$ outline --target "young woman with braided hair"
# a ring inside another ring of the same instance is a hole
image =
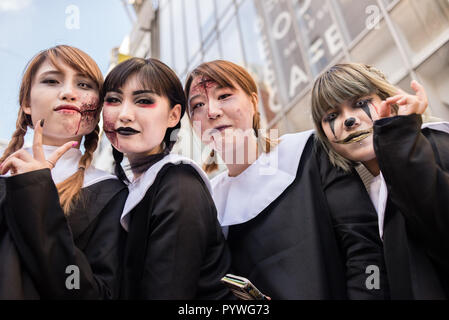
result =
[[[127,194],[126,186],[113,176],[96,169],[91,165],[94,152],[97,148],[99,131],[98,122],[102,104],[100,94],[103,82],[102,74],[95,62],[85,53],[74,47],[60,45],[40,52],[30,61],[23,76],[19,98],[20,108],[15,132],[0,161],[0,173],[9,175],[0,177],[0,255],[2,263],[0,267],[0,299],[109,299],[117,297],[120,274],[121,249],[120,240],[122,235],[119,219]],[[24,139],[28,127],[35,129],[32,149],[23,149]],[[84,155],[78,148],[84,137]]]

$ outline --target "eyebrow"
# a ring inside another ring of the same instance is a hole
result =
[[[59,70],[48,70],[50,71],[43,72],[40,76],[40,77],[44,77],[48,75],[62,75],[65,73]],[[80,77],[85,78],[91,80],[88,76],[80,73],[76,73],[75,75],[76,77]]]
[[[57,70],[50,70],[45,72],[44,71],[41,75],[40,73],[40,77],[46,76],[49,75],[61,75],[62,73],[61,71]]]
[[[133,91],[132,95],[133,94],[134,95],[145,94],[143,93],[158,94],[152,90],[136,90],[138,91]]]
[[[214,91],[226,88],[232,89],[233,90],[234,88],[228,86],[224,86],[220,85],[217,82],[217,86],[213,89]],[[190,103],[190,101],[203,95],[205,94],[199,93],[201,94],[197,94],[193,96],[188,99],[188,103]],[[201,85],[203,83],[200,83],[195,86],[196,87],[197,87]]]
[[[132,92],[132,95],[138,95],[146,93],[154,94],[158,94],[157,93],[151,90],[137,90]],[[111,92],[115,92],[121,94],[123,94],[123,91],[120,89],[110,89],[112,90],[108,90],[107,93]]]

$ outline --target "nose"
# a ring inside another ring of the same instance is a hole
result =
[[[350,127],[354,126],[355,122],[356,124],[356,119],[353,117],[349,117],[351,118],[346,119],[344,123],[345,127],[350,128]]]
[[[72,83],[67,82],[62,88],[60,94],[60,99],[64,101],[76,101],[77,99],[77,97],[75,89]]]
[[[221,116],[223,112],[222,113],[222,109],[219,105],[218,101],[214,101],[213,99],[209,99],[208,106],[208,118],[211,119],[215,119]]]
[[[120,122],[125,123],[131,122],[134,121],[134,114],[133,109],[131,105],[125,101],[124,101],[121,106],[120,111],[118,118]]]

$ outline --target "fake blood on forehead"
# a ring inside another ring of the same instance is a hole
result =
[[[201,94],[201,93],[205,94],[206,97],[208,97],[208,91],[212,88],[218,85],[218,83],[210,78],[204,77],[192,88],[192,93],[191,95],[197,94]]]

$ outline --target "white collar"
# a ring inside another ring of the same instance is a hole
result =
[[[209,179],[202,169],[191,159],[175,154],[170,154],[151,166],[148,170],[137,179],[135,180],[128,186],[129,190],[129,194],[124,206],[120,221],[123,228],[128,232],[128,228],[130,216],[129,214],[134,207],[144,198],[147,191],[152,185],[161,169],[168,163],[177,164],[187,164],[193,167],[198,172],[205,183],[210,193],[212,190]]]
[[[369,192],[370,196],[378,215],[379,231],[381,239],[383,239],[383,231],[384,219],[386,207],[388,196],[388,192],[386,182],[381,172],[378,176],[374,178],[371,187],[376,179],[378,184],[380,178],[380,185],[378,190],[374,190]],[[428,128],[439,131],[445,132],[449,134],[449,122],[429,122],[422,125],[421,129]]]
[[[443,121],[441,122],[431,122],[425,123],[422,125],[422,129],[427,128],[428,128],[439,131],[445,132],[449,134],[449,122]]]
[[[295,180],[300,160],[306,143],[314,132],[314,130],[310,130],[305,132],[284,135],[280,139],[280,143],[269,153],[262,153],[256,161],[249,166],[246,170],[236,177],[229,177],[227,170],[212,179],[213,196],[217,209],[219,222],[222,227],[244,223],[254,218],[282,194],[287,187]]]
[[[79,165],[79,161],[82,156],[82,154],[80,150],[76,148],[72,148],[65,152],[61,157],[56,163],[54,168],[51,171],[51,175],[53,180],[55,184],[59,184],[61,182],[65,180],[75,173],[78,169]],[[117,179],[116,176],[101,170],[97,169],[91,165],[85,171],[84,179],[82,189],[90,186],[101,181],[111,179]],[[43,148],[46,159],[59,147],[57,146],[53,146],[43,145]],[[25,150],[33,156],[33,151],[31,147],[26,147]],[[8,174],[4,176],[10,176],[9,172]]]
[[[369,194],[377,213],[378,219],[378,226],[380,238],[383,239],[383,230],[384,220],[386,205],[388,197],[388,192],[385,180],[381,172],[378,176],[374,177],[369,187]]]

